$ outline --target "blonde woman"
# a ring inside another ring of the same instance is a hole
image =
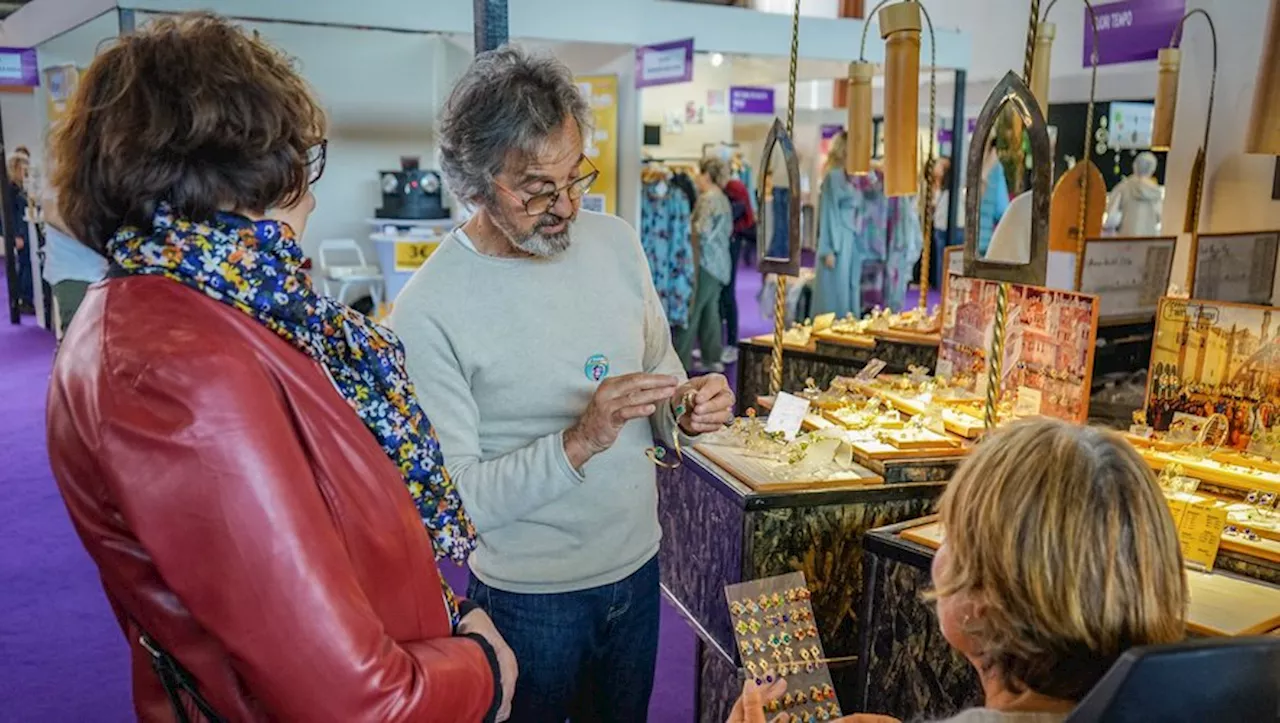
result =
[[[1044,419],[1015,423],[990,436],[959,469],[942,497],[939,515],[947,533],[932,569],[940,628],[948,642],[976,667],[986,703],[948,720],[958,723],[1060,723],[1129,647],[1175,642],[1183,638],[1188,595],[1176,530],[1164,499],[1152,475],[1138,454],[1115,433]],[[853,715],[846,722],[877,723],[894,719],[871,715]],[[756,708],[743,705],[741,721],[751,721]],[[752,695],[767,698],[780,692],[771,688]]]

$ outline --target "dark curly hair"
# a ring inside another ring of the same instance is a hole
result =
[[[68,232],[99,252],[121,226],[149,228],[157,203],[168,202],[182,217],[206,221],[222,208],[261,213],[272,207],[288,207],[305,197],[309,183],[308,156],[324,140],[325,115],[308,86],[284,54],[223,18],[205,12],[158,19],[101,51],[83,75],[64,116],[51,134],[52,184]]]

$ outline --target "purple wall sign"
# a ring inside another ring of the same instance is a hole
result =
[[[729,87],[729,102],[731,114],[752,114],[775,115],[775,92],[773,88],[751,87]]]
[[[825,124],[821,126],[821,137],[824,141],[835,137],[844,131],[844,125],[839,125]]]
[[[0,85],[7,86],[23,86],[36,87],[40,85],[36,49],[8,48],[0,48]]]
[[[954,134],[952,129],[942,128],[937,130],[937,139],[940,144],[950,144],[953,140]]]
[[[1186,10],[1186,0],[1121,0],[1099,6],[1097,14],[1098,36],[1098,61],[1100,65],[1116,64],[1156,59],[1158,50],[1169,46],[1172,35]],[[1085,14],[1085,26],[1083,50],[1083,67],[1090,68],[1094,42],[1087,8],[1082,10]]]
[[[640,88],[689,82],[693,79],[694,53],[694,38],[636,48],[636,87]]]

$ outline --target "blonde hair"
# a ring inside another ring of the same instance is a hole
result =
[[[728,164],[723,159],[712,157],[707,157],[700,160],[699,167],[700,172],[708,176],[711,181],[718,187],[722,187],[728,182],[730,173]]]
[[[844,167],[846,161],[847,151],[847,132],[841,131],[832,140],[824,163],[823,172],[824,177],[835,169]]]
[[[966,625],[966,633],[976,642],[981,668],[1000,675],[1005,686],[1016,693],[1028,688],[1043,695],[1070,700],[1082,699],[1124,651],[1133,646],[1172,642],[1184,638],[1188,594],[1179,542],[1170,511],[1149,468],[1127,442],[1112,432],[1043,418],[1012,424],[987,438],[958,469],[941,499],[940,516],[946,531],[947,560],[937,574],[933,598],[961,595],[975,603],[981,613]]]

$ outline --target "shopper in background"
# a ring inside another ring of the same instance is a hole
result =
[[[34,313],[34,277],[32,265],[32,252],[34,245],[29,237],[28,207],[29,203],[25,187],[29,165],[29,154],[16,152],[7,158],[7,170],[10,186],[10,217],[14,227],[19,307],[25,313]]]
[[[939,518],[947,534],[933,561],[932,571],[940,628],[947,642],[976,668],[984,692],[984,704],[947,720],[956,723],[1060,723],[1128,648],[1175,642],[1184,638],[1188,593],[1178,536],[1166,502],[1148,466],[1129,444],[1112,432],[1044,418],[1011,424],[990,435],[962,464],[942,496]],[[870,723],[891,720],[880,716],[852,715],[845,722]],[[778,687],[753,694],[765,699],[780,693]]]
[[[993,136],[987,141],[981,174],[982,184],[979,211],[978,255],[985,255],[989,246],[996,227],[1010,205],[1009,188],[1004,168],[999,157],[995,137]]]
[[[61,217],[56,199],[50,199],[45,202],[42,209],[45,223],[45,255],[43,269],[44,280],[50,285],[56,304],[55,310],[59,336],[64,336],[81,304],[89,286],[105,278],[108,271],[108,262],[105,257],[90,247],[75,240],[65,232],[65,223]]]
[[[757,225],[749,190],[741,179],[730,177],[724,185],[723,190],[731,205],[733,217],[733,231],[730,244],[731,256],[730,279],[721,294],[720,309],[725,326],[727,343],[721,361],[726,364],[736,363],[738,356],[737,343],[739,339],[739,311],[736,292],[736,283],[739,265],[743,263],[743,248],[754,249],[757,242]]]
[[[676,433],[694,435],[719,429],[730,419],[733,396],[723,375],[711,375],[686,382],[636,231],[615,216],[581,211],[581,200],[597,174],[581,152],[591,113],[568,68],[552,57],[531,55],[511,45],[477,56],[445,102],[439,129],[442,167],[454,197],[475,207],[474,216],[447,236],[398,297],[390,320],[406,345],[408,365],[428,411],[438,423],[445,456],[480,536],[471,560],[471,597],[488,610],[521,664],[512,713],[515,721],[645,721],[653,685],[659,618],[657,489],[655,467],[646,454],[656,436],[674,445]]]
[[[735,264],[731,248],[731,237],[733,233],[733,213],[730,201],[720,187],[728,178],[728,165],[718,158],[705,158],[700,163],[696,180],[700,194],[692,216],[695,250],[698,267],[689,325],[675,332],[675,347],[685,369],[692,369],[692,353],[694,341],[698,341],[702,363],[700,371],[723,372],[723,342],[720,309],[722,292],[731,281]]]
[[[931,245],[930,283],[932,288],[941,288],[941,279],[945,278],[946,270],[941,268],[946,247],[953,244],[949,230],[949,207],[951,196],[951,158],[942,155],[934,165],[931,183],[931,191],[933,195],[933,221]]]
[[[149,652],[188,671],[201,698],[220,718],[231,721],[479,721],[500,718],[515,681],[514,659],[484,611],[455,600],[440,576],[435,559],[466,554],[472,530],[444,466],[432,429],[414,397],[396,338],[351,309],[312,291],[298,242],[315,202],[309,186],[320,177],[325,160],[324,113],[286,56],[221,18],[203,14],[157,19],[100,52],[86,72],[52,138],[53,185],[68,232],[112,259],[113,277],[89,290],[56,359],[48,400],[48,454],[74,525],[93,559],[133,656],[135,714],[142,722],[174,720],[178,685],[161,683]]]

